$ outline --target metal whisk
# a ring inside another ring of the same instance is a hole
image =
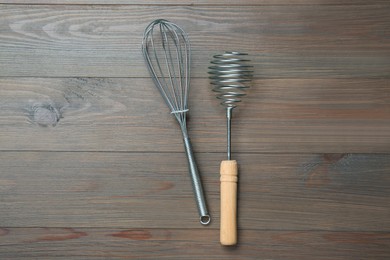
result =
[[[231,127],[232,111],[245,95],[245,90],[249,87],[248,85],[252,79],[253,75],[253,66],[249,65],[249,60],[245,59],[246,53],[234,52],[226,52],[223,54],[213,56],[212,64],[209,68],[210,79],[213,86],[213,91],[217,93],[217,98],[221,100],[221,104],[226,108],[227,124],[227,160],[222,161],[220,170],[221,178],[221,220],[220,241],[222,245],[235,245],[237,242],[237,182],[238,178],[237,163],[235,160],[231,160]]]
[[[192,184],[199,213],[201,225],[208,225],[211,219],[207,209],[203,190],[198,170],[192,150],[186,124],[186,114],[189,110],[187,101],[190,84],[190,45],[187,34],[177,25],[164,19],[158,19],[149,24],[146,28],[144,33],[142,45],[142,52],[151,75],[157,88],[171,111],[171,114],[175,116],[180,126],[182,132]]]

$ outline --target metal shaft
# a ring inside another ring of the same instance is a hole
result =
[[[205,198],[201,181],[199,174],[199,172],[195,162],[195,158],[193,154],[192,147],[191,142],[190,144],[190,139],[186,136],[185,136],[183,132],[184,144],[188,162],[189,171],[192,183],[192,185],[194,193],[199,214],[200,218],[200,223],[204,225],[210,224],[209,223],[211,219],[206,206]]]
[[[233,107],[228,107],[226,108],[227,126],[227,159],[230,160],[231,160],[231,125],[232,113]]]

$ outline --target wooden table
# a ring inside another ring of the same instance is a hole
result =
[[[315,259],[390,259],[390,2],[383,0],[364,1],[308,0],[183,1],[99,0],[0,0],[0,259]],[[156,18],[166,18],[180,25],[188,32],[193,48],[189,127],[213,221],[208,227],[199,225],[179,129],[153,85],[145,66],[140,50],[143,31],[147,24]],[[255,69],[255,81],[244,101],[235,112],[233,124],[233,157],[240,163],[239,198],[239,246],[231,248],[219,246],[219,162],[225,158],[225,118],[223,109],[210,91],[207,69],[211,56],[226,50],[237,50],[251,53]]]

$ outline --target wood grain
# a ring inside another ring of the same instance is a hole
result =
[[[179,128],[149,78],[124,79],[90,78],[0,78],[1,89],[0,130],[1,150],[98,151],[164,151],[183,152],[183,144]],[[390,152],[390,85],[388,79],[265,79],[255,81],[244,100],[234,112],[233,125],[233,153],[246,152],[305,152],[323,153],[378,152]],[[190,97],[189,127],[195,152],[226,152],[224,111],[212,93],[207,79],[193,79]]]
[[[208,64],[211,56],[226,50],[238,50],[252,54],[256,77],[265,78],[358,78],[374,77],[388,78],[390,65],[390,15],[390,5],[317,5],[243,6],[239,8],[232,6],[146,6],[142,5],[130,6],[100,6],[80,5],[52,6],[2,5],[0,11],[0,76],[61,77],[149,77],[140,50],[143,31],[149,22],[160,17],[167,17],[182,26],[189,34],[193,49],[193,77],[206,77]]]
[[[0,0],[0,259],[211,259],[295,259],[299,260],[390,259],[390,76],[390,1],[282,0],[141,1],[117,0]],[[179,129],[152,84],[140,51],[143,29],[155,18],[167,18],[181,25],[190,35],[193,53],[189,127],[212,218],[211,226],[203,227],[199,223]],[[233,158],[239,163],[238,204],[238,246],[229,249],[219,246],[219,162],[225,159],[225,118],[223,109],[210,91],[207,69],[211,56],[226,50],[237,50],[250,53],[255,69],[255,81],[247,96],[233,115]]]
[[[202,259],[270,259],[309,260],[316,259],[323,260],[332,259],[336,260],[357,259],[387,259],[390,252],[390,234],[382,232],[343,232],[297,231],[242,230],[240,234],[241,242],[240,246],[235,248],[225,248],[218,245],[218,229],[132,229],[60,228],[8,228],[0,230],[0,254],[8,259]]]
[[[222,160],[220,167],[220,241],[221,245],[231,246],[237,244],[237,182],[239,177],[238,174],[238,166],[236,160]]]
[[[244,6],[251,5],[249,6],[276,5],[323,5],[327,4],[340,5],[363,5],[384,4],[388,4],[388,0],[373,0],[369,1],[363,0],[301,0],[241,0],[237,1],[229,0],[199,0],[195,1],[191,0],[152,0],[145,1],[139,0],[113,0],[109,1],[99,0],[0,0],[0,4],[28,4],[43,5],[41,4],[50,5],[89,5],[172,5],[180,6],[185,5],[195,6],[200,5],[212,5],[235,6]]]
[[[202,228],[199,223],[184,153],[166,153],[34,152],[0,152],[0,222],[3,227],[71,227],[164,228]],[[364,231],[390,231],[390,203],[389,184],[390,156],[386,154],[299,154],[295,155],[271,154],[248,154],[240,153],[236,157],[239,164],[238,205],[238,229],[285,230]],[[213,153],[197,153],[197,157],[212,220],[209,228],[219,229],[219,165],[222,155]]]

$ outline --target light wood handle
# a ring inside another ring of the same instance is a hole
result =
[[[237,242],[237,182],[238,178],[237,163],[235,160],[226,160],[221,162],[220,170],[221,194],[221,206],[220,229],[220,243],[223,245],[235,245]]]

